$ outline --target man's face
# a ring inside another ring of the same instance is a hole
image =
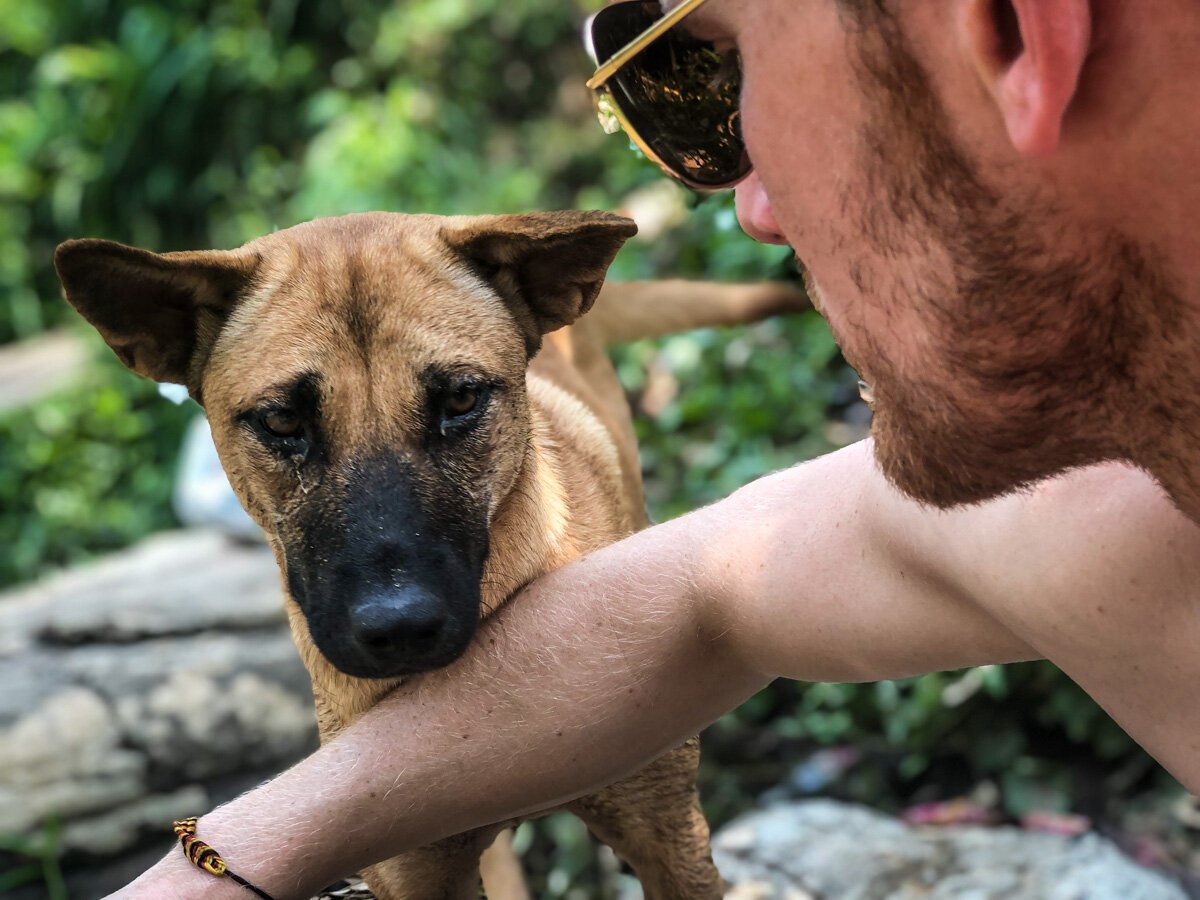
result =
[[[968,63],[949,40],[939,42],[947,12],[942,3],[902,3],[893,15],[847,13],[832,0],[711,0],[688,24],[698,35],[739,49],[744,65],[743,130],[756,172],[738,191],[739,217],[752,237],[791,245],[805,270],[810,290],[848,358],[874,388],[876,457],[896,486],[920,500],[941,506],[984,500],[1068,467],[1128,454],[1121,426],[1135,391],[1129,372],[1146,366],[1144,331],[1162,316],[1164,287],[1142,248],[1110,228],[1096,225],[1078,205],[1056,193],[1055,180],[1014,152],[999,115]]]

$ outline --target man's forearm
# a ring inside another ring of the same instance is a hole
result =
[[[199,835],[222,851],[232,868],[278,897],[304,897],[348,871],[468,828],[551,807],[618,779],[678,743],[761,687],[768,679],[723,652],[721,640],[709,630],[693,576],[697,547],[710,540],[704,512],[643,533],[539,580],[483,626],[469,653],[454,666],[401,687],[332,743],[270,783],[201,819]],[[172,888],[197,882],[184,871]]]

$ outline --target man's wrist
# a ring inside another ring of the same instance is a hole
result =
[[[200,870],[190,864],[179,848],[175,847],[163,858],[127,887],[113,896],[111,900],[156,900],[169,897],[173,900],[243,900],[251,896],[245,889],[228,879],[215,876]]]

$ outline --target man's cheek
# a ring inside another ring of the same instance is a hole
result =
[[[826,321],[835,340],[849,363],[857,368],[856,357],[856,348],[845,324],[845,310],[843,304],[835,301],[831,303],[829,296],[810,269],[802,267],[803,279],[807,293],[814,307]]]

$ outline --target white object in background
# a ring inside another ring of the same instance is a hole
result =
[[[158,383],[158,390],[159,394],[177,405],[180,405],[190,398],[187,387],[184,385],[168,383]]]
[[[184,525],[214,527],[236,538],[259,541],[263,539],[262,532],[244,510],[229,484],[218,457],[207,421],[203,416],[198,416],[190,424],[185,434],[174,491],[173,504],[177,516]]]

